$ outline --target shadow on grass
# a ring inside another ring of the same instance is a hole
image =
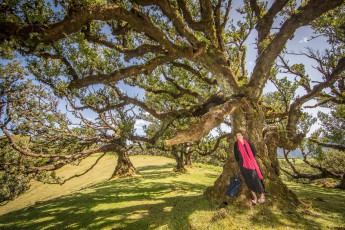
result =
[[[148,167],[141,167],[142,176],[110,181],[91,187],[84,191],[68,196],[49,201],[36,206],[6,214],[0,217],[0,229],[100,229],[104,228],[109,229],[149,229],[156,228],[160,226],[166,226],[170,229],[186,229],[188,225],[188,216],[194,211],[199,208],[207,208],[207,203],[202,194],[206,187],[206,185],[175,180],[179,174],[175,174],[171,173],[171,168],[156,166]],[[163,178],[167,180],[165,183]]]
[[[234,219],[239,222],[233,229],[309,229],[315,229],[319,230],[324,229],[319,223],[315,221],[305,217],[295,209],[290,209],[280,204],[275,203],[275,201],[267,197],[266,198],[266,203],[262,204],[258,204],[251,208],[240,206],[230,206],[228,207],[230,215],[234,216]]]
[[[218,178],[220,173],[219,174],[205,173],[204,175],[208,177],[217,179]]]
[[[324,229],[320,224],[312,220],[306,218],[301,215],[295,210],[284,210],[274,211],[261,205],[261,206],[256,208],[257,212],[250,219],[251,225],[255,226],[255,225],[261,229],[281,229],[282,227],[285,229],[315,229],[319,230]]]
[[[162,170],[168,171],[170,170],[171,172],[171,168],[175,167],[177,165],[174,163],[166,163],[168,164],[160,165],[150,165],[137,167],[138,171],[143,171],[145,173],[147,171],[148,171],[155,170],[153,171]]]
[[[155,229],[159,228],[170,229],[190,229],[189,216],[197,211],[212,211],[208,202],[202,194],[210,184],[187,181],[188,174],[171,173],[172,167],[163,166],[148,166],[140,167],[141,176],[108,181],[104,183],[92,186],[85,190],[31,207],[0,216],[0,229],[127,229]],[[268,203],[258,206],[253,210],[230,206],[228,211],[233,216],[235,221],[247,221],[246,223],[254,228],[275,228],[284,227],[297,228],[294,223],[298,222],[299,229],[319,229],[316,222],[297,215],[295,211],[284,213],[280,211],[274,211],[270,207],[275,201],[268,201]],[[202,176],[214,179],[214,175],[206,173]]]
[[[320,218],[325,219],[331,222],[337,221],[333,217],[338,215],[340,220],[345,220],[345,191],[337,189],[319,187],[313,185],[292,183],[288,183],[288,187],[296,193],[296,194],[301,200],[304,204],[306,206],[310,209],[318,213],[312,213],[316,218]],[[338,229],[345,229],[345,221],[338,221],[338,224],[343,225]]]

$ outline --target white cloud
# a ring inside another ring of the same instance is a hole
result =
[[[140,119],[136,120],[136,121],[134,125],[135,131],[136,134],[141,135],[145,135],[145,133],[143,129],[143,126],[147,126],[151,123],[150,122]]]
[[[308,37],[303,37],[302,40],[299,41],[299,43],[308,43]]]
[[[137,119],[139,120],[136,120],[135,125],[135,127],[143,127],[141,126],[146,125],[150,123],[146,121],[141,119]]]

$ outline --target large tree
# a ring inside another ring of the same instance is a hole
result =
[[[129,1],[121,0],[107,1],[107,5],[100,1],[54,1],[55,6],[44,0],[20,1],[8,1],[1,3],[0,41],[3,55],[10,56],[11,51],[17,51],[20,55],[28,57],[32,71],[37,70],[44,64],[54,66],[56,71],[43,76],[39,80],[55,88],[56,92],[67,92],[72,94],[80,89],[96,85],[100,87],[111,84],[115,85],[124,84],[140,86],[149,94],[155,94],[151,103],[124,95],[121,99],[143,109],[159,120],[159,124],[170,133],[170,137],[165,141],[165,145],[176,145],[181,143],[197,141],[221,124],[226,117],[231,116],[231,130],[246,130],[248,137],[255,146],[258,153],[258,160],[264,174],[266,191],[278,200],[287,201],[290,196],[288,191],[279,178],[279,167],[277,159],[277,148],[293,149],[297,147],[305,135],[298,127],[303,105],[319,95],[326,89],[333,86],[343,75],[345,59],[343,49],[331,50],[332,59],[326,71],[321,70],[323,77],[319,82],[313,82],[302,74],[294,79],[305,89],[304,94],[291,100],[284,111],[275,111],[266,106],[262,99],[263,91],[270,78],[276,74],[276,60],[283,52],[289,39],[293,38],[297,29],[311,24],[326,13],[333,19],[340,20],[335,9],[344,6],[344,0],[316,0],[304,1],[278,0],[271,2],[252,0],[244,0],[237,11],[232,10],[233,1],[213,0],[188,1],[176,0],[141,0]],[[224,193],[230,175],[236,171],[237,166],[231,152],[222,173],[214,185],[205,192],[209,198],[215,201],[222,201],[226,199]],[[246,69],[247,39],[253,35],[255,36],[256,57],[254,69],[249,73]],[[283,130],[266,122],[266,120],[286,120],[286,125]],[[174,129],[166,129],[176,121],[185,124],[184,130]],[[177,96],[171,98],[172,103],[166,103],[166,93]],[[325,30],[315,30],[316,35],[324,35]],[[235,142],[234,138],[229,138],[230,147]],[[176,77],[176,72],[186,73]],[[165,103],[156,107],[153,105]]]

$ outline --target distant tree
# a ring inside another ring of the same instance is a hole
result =
[[[336,149],[341,151],[345,151],[345,104],[336,105],[332,106],[329,113],[318,112],[318,116],[320,120],[320,128],[313,133],[309,139],[312,142],[323,147]]]
[[[26,174],[24,168],[20,165],[31,165],[37,163],[36,161],[31,161],[21,155],[13,149],[12,149],[6,136],[0,136],[0,186],[0,203],[11,200],[24,192],[30,187],[29,182],[31,177]],[[23,101],[24,95],[16,94],[16,92],[23,90],[25,86],[17,83],[25,77],[26,73],[22,67],[20,67],[19,63],[13,62],[6,66],[1,65],[0,68],[0,120],[1,118],[0,128],[11,120],[7,115],[9,113],[9,109],[6,105],[10,102],[17,101]],[[8,94],[15,94],[19,97],[7,97]],[[6,74],[8,78],[6,82],[2,77]],[[28,142],[24,138],[20,138],[20,142]]]
[[[147,120],[150,124],[144,129],[147,137],[156,140],[153,142],[148,142],[144,143],[145,148],[150,152],[154,154],[161,154],[165,156],[172,157],[176,160],[176,165],[172,171],[182,173],[188,172],[184,164],[185,155],[187,146],[183,144],[172,146],[165,146],[163,142],[166,138],[166,135],[171,135],[173,132],[165,132],[165,130],[161,131],[162,126],[160,121],[151,116],[147,116]],[[173,128],[176,126],[172,124]],[[156,134],[161,134],[159,136]]]
[[[0,150],[1,148],[0,155],[0,204],[6,201],[12,200],[30,188],[29,182],[32,177],[27,175],[20,166],[19,161],[22,164],[28,164],[32,163],[20,155],[19,153],[12,149],[7,138],[0,138]]]
[[[313,180],[327,178],[332,178],[339,179],[340,183],[335,187],[345,189],[344,179],[345,173],[344,146],[345,148],[344,130],[345,126],[344,105],[338,105],[333,108],[330,113],[319,112],[318,115],[321,123],[320,128],[313,132],[310,138],[306,139],[300,146],[301,151],[304,163],[318,173],[305,173],[304,171],[297,169],[294,164],[288,157],[289,152],[285,152],[284,155],[290,169],[290,171],[285,168],[281,168],[285,173],[296,179],[304,178],[306,179]]]
[[[101,100],[109,100],[113,93],[111,88],[105,88],[80,92],[72,98],[68,97],[62,100],[55,96],[53,91],[42,85],[38,85],[29,80],[22,79],[19,73],[13,71],[14,65],[1,66],[1,128],[7,140],[9,140],[8,146],[12,146],[17,152],[14,156],[19,154],[20,158],[27,159],[31,158],[32,164],[27,164],[26,161],[19,160],[15,162],[8,156],[1,159],[2,170],[6,172],[19,171],[25,174],[41,175],[34,178],[42,180],[42,173],[53,171],[69,163],[82,160],[95,153],[102,153],[96,163],[108,152],[112,152],[118,154],[118,163],[112,177],[133,175],[136,171],[128,156],[128,152],[131,147],[125,140],[133,137],[135,117],[126,114],[132,113],[130,106],[126,111],[113,109],[101,112],[102,108],[98,107]],[[49,183],[65,183],[68,179],[53,178]],[[87,112],[91,115],[91,108],[96,119],[87,118],[83,115]],[[23,144],[19,136],[27,138],[27,142]],[[65,103],[65,113],[61,109],[61,104]],[[48,182],[46,177],[43,182]],[[120,103],[119,107],[124,106]]]
[[[265,188],[279,205],[289,200],[295,203],[292,195],[279,178],[279,164],[277,160],[277,148],[295,149],[307,134],[300,127],[301,118],[304,116],[303,105],[333,88],[343,76],[345,58],[343,48],[328,49],[319,56],[312,52],[303,53],[313,59],[322,60],[320,71],[323,79],[314,82],[304,73],[301,65],[289,65],[283,55],[287,43],[294,35],[297,29],[321,21],[319,29],[314,28],[315,36],[324,36],[328,19],[344,22],[339,15],[344,7],[344,0],[325,1],[321,0],[300,1],[278,0],[271,4],[267,1],[244,0],[236,11],[232,11],[233,1],[214,1],[206,0],[198,1],[164,0],[107,1],[108,5],[101,1],[54,1],[56,7],[52,6],[50,1],[31,1],[13,0],[1,4],[0,41],[4,57],[10,57],[14,50],[28,58],[30,72],[40,73],[42,66],[48,66],[52,68],[37,79],[55,88],[56,93],[64,92],[74,93],[81,89],[93,86],[104,87],[110,84],[145,85],[154,89],[158,82],[162,82],[163,72],[167,73],[166,84],[162,90],[174,91],[182,96],[194,91],[186,87],[185,82],[187,78],[200,96],[200,91],[209,91],[201,99],[196,95],[189,100],[181,99],[179,105],[170,102],[166,107],[158,106],[161,110],[157,111],[152,105],[164,103],[158,95],[150,104],[134,98],[127,98],[132,104],[145,110],[160,121],[163,130],[170,133],[164,143],[169,146],[197,141],[205,136],[214,128],[220,125],[227,117],[231,115],[231,130],[243,129],[247,131],[248,137],[258,151],[259,164],[265,176]],[[263,99],[263,91],[270,78],[280,78],[277,73],[282,66],[296,72],[296,76],[285,76],[290,80],[299,84],[304,90],[303,94],[295,97],[288,103],[283,111],[270,110]],[[226,197],[224,192],[230,176],[238,168],[234,159],[231,154],[221,175],[212,187],[207,190],[206,194],[209,199],[217,202],[224,201]],[[255,45],[257,53],[253,71],[249,73],[246,68],[247,42],[250,35],[256,36]],[[170,77],[175,68],[189,73],[178,78]],[[286,121],[285,129],[281,130],[279,125],[274,127],[278,120]],[[182,130],[170,128],[177,122],[185,124]],[[229,138],[229,145],[233,145],[235,138]],[[242,189],[242,193],[247,193],[248,189]],[[266,125],[274,120],[271,126]]]
[[[193,150],[189,144],[188,143],[186,147],[185,154],[184,165],[189,168],[193,167],[192,166],[192,162],[191,158],[193,151]]]
[[[215,86],[215,82],[209,85],[209,81],[205,80],[207,77],[192,80],[188,69],[178,68],[179,64],[175,63],[171,68],[160,68],[149,76],[142,77],[128,82],[136,86],[139,86],[147,92],[144,102],[147,107],[151,109],[151,112],[145,116],[145,120],[149,122],[145,130],[147,137],[154,138],[157,133],[162,133],[156,143],[149,143],[149,146],[156,148],[175,158],[177,164],[173,171],[180,172],[186,172],[185,161],[191,164],[191,158],[187,151],[187,144],[193,152],[197,151],[202,156],[207,149],[206,147],[201,150],[200,146],[206,146],[209,139],[195,143],[183,143],[173,146],[165,146],[164,141],[171,138],[175,135],[175,130],[185,129],[194,121],[196,117],[206,113],[212,107],[222,102],[221,93],[214,95],[218,89]],[[187,110],[177,110],[182,105],[191,108]],[[165,132],[157,132],[165,127],[169,127],[169,130],[162,130]],[[195,106],[195,102],[203,104]],[[153,83],[147,84],[148,81]]]
[[[198,161],[202,161],[201,162],[215,165],[220,166],[224,164],[232,154],[232,147],[228,145],[229,140],[227,139],[231,137],[231,134],[228,133],[220,130],[218,130],[219,136],[215,137],[211,137],[209,136],[200,141],[197,142],[197,145],[193,146],[193,160],[194,158]]]

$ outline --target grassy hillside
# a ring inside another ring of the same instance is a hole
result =
[[[304,203],[298,210],[279,210],[270,198],[265,205],[258,205],[252,208],[237,208],[233,206],[229,206],[224,209],[210,205],[204,197],[203,193],[207,187],[212,185],[220,173],[222,168],[198,164],[186,174],[177,174],[172,172],[174,165],[174,160],[162,157],[146,156],[134,156],[130,158],[142,174],[126,179],[106,180],[111,174],[116,162],[115,157],[110,156],[102,160],[101,164],[82,177],[73,179],[64,185],[44,185],[36,184],[25,194],[16,200],[1,207],[0,229],[223,229],[338,229],[345,228],[345,192],[302,184],[289,183],[289,187],[294,190]],[[67,177],[76,167],[65,167],[58,173]],[[81,170],[91,164],[94,159],[90,159],[77,168]]]

